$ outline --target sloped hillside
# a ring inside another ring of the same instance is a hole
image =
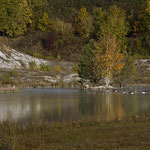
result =
[[[37,58],[24,54],[13,49],[5,49],[5,51],[0,51],[0,79],[1,85],[6,84],[22,86],[28,87],[47,86],[67,86],[68,88],[68,84],[70,86],[79,80],[78,74],[75,72],[74,68],[75,64],[70,62],[58,61],[49,61]]]

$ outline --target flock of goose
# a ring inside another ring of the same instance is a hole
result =
[[[98,91],[101,91],[103,94],[112,92],[115,93],[129,94],[133,95],[134,94],[150,94],[150,86],[133,86],[123,87],[117,88],[111,87],[97,86],[99,87],[90,88],[89,85],[86,85],[86,88],[82,90],[86,90],[91,91],[91,93],[95,94],[97,90]]]
[[[150,93],[150,89],[145,90],[141,90],[139,91],[135,89],[136,90],[130,89],[128,91],[126,90],[120,90],[114,89],[113,92],[116,93],[130,94],[132,95],[135,94],[139,93],[140,94],[146,94]]]

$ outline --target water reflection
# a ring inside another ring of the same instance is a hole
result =
[[[57,89],[56,90],[50,89],[30,89],[21,91],[20,93],[5,94],[1,94],[0,101],[0,121],[11,120],[21,122],[44,121],[42,120],[57,121],[62,121],[60,122],[69,121],[73,121],[78,120],[82,118],[88,118],[88,117],[92,118],[112,120],[116,118],[122,118],[126,116],[133,115],[150,115],[150,94],[144,94],[146,95],[138,94],[134,95],[122,94],[107,93],[105,94],[99,93],[85,92],[77,90]]]

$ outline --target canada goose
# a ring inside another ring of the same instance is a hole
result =
[[[129,91],[129,94],[133,94],[131,95],[136,94],[132,91]]]

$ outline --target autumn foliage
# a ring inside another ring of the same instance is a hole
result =
[[[123,61],[124,57],[124,55],[120,53],[120,46],[116,43],[116,39],[114,37],[106,36],[103,40],[96,43],[95,44],[95,50],[93,50],[93,51],[95,58],[93,58],[94,70],[98,69],[100,74],[102,78],[107,77],[112,78],[112,77],[117,75],[120,74],[122,69],[123,69],[124,65]]]
[[[120,46],[116,43],[116,39],[113,37],[107,36],[102,40],[97,42],[91,41],[90,41],[88,45],[84,47],[83,51],[84,53],[84,55],[80,57],[79,62],[79,72],[78,72],[80,77],[85,79],[89,79],[94,82],[96,83],[100,81],[102,79],[106,77],[110,78],[115,77],[117,77],[121,72],[124,66],[124,61],[123,63],[124,57],[124,55],[120,53]]]

